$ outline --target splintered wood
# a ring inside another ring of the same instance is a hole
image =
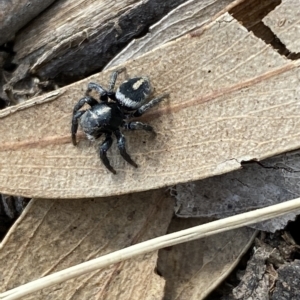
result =
[[[110,174],[101,163],[98,153],[98,143],[92,144],[85,139],[80,140],[78,147],[71,145],[70,132],[71,115],[74,104],[83,96],[88,82],[92,81],[106,84],[112,70],[109,70],[63,88],[60,95],[55,100],[36,105],[37,102],[43,102],[41,97],[30,100],[26,108],[7,116],[9,109],[0,113],[4,116],[0,121],[0,192],[35,197],[72,198],[114,195],[147,190],[199,179],[231,171],[240,167],[240,161],[244,160],[264,158],[300,147],[299,63],[282,57],[268,45],[254,36],[229,15],[224,14],[203,31],[182,37],[123,65],[127,68],[128,75],[149,76],[155,89],[155,95],[168,92],[171,97],[140,119],[154,126],[157,133],[156,138],[144,132],[126,132],[127,149],[140,168],[135,169],[123,160],[114,144],[108,155],[111,162],[117,171],[117,175]]]

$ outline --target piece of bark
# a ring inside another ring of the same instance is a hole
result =
[[[33,200],[26,209],[24,214],[13,227],[0,246],[0,262],[1,268],[0,279],[2,292],[57,271],[126,247],[164,234],[172,217],[173,207],[173,200],[162,190],[144,192],[144,193],[111,198],[57,201],[51,200]],[[157,251],[128,260],[45,289],[21,299],[70,299],[72,298],[87,299],[163,299],[165,280],[155,273]]]
[[[295,260],[294,262],[288,263],[281,267],[277,270],[278,274],[278,279],[273,293],[270,299],[273,300],[286,300],[284,299],[295,300],[300,299],[300,292],[299,288],[300,284],[300,260]]]
[[[140,119],[149,122],[158,133],[155,138],[144,132],[126,132],[128,151],[140,167],[136,170],[125,162],[114,146],[109,155],[112,165],[117,169],[118,175],[110,174],[101,163],[98,157],[98,146],[85,140],[75,147],[70,143],[70,132],[71,114],[75,103],[83,96],[88,82],[93,81],[103,83],[107,82],[110,71],[103,72],[77,83],[40,97],[31,100],[22,105],[6,109],[1,112],[0,159],[1,192],[9,194],[18,194],[30,197],[74,198],[113,195],[152,189],[182,182],[195,180],[228,172],[239,168],[242,160],[261,159],[300,147],[298,136],[299,121],[298,116],[299,107],[297,99],[298,87],[298,62],[289,62],[247,31],[229,15],[225,14],[212,23],[201,35],[187,35],[124,65],[130,75],[149,75],[155,90],[155,96],[167,92],[171,97]],[[14,175],[10,174],[13,167]]]
[[[166,283],[164,299],[178,299],[182,300],[187,299],[203,299],[222,282],[227,275],[235,268],[243,255],[251,245],[256,235],[256,231],[248,228],[240,228],[228,232],[217,234],[213,236],[189,242],[163,249],[159,251],[157,267],[159,273],[166,279]],[[209,222],[209,219],[201,218],[203,219],[173,219],[168,230],[169,233],[174,232],[202,224]]]
[[[245,164],[241,170],[195,182],[177,185],[176,192],[177,205],[178,209],[175,214],[180,217],[209,217],[222,218],[255,209],[279,203],[290,200],[300,193],[299,183],[299,174],[300,166],[299,162],[300,152],[296,151],[267,159],[259,163],[254,162],[249,164]],[[287,215],[257,224],[251,225],[251,227],[266,231],[273,232],[284,228],[289,221],[294,220],[300,212],[296,211]]]
[[[12,0],[8,1],[0,1],[0,25],[1,23],[0,32],[0,45],[1,45],[13,39],[15,34],[25,25],[54,2],[56,0],[37,0],[25,1]]]
[[[14,48],[16,52],[15,63],[22,65],[28,65],[28,71],[35,74],[42,80],[46,80],[54,78],[66,82],[77,80],[103,68],[108,61],[134,37],[139,35],[154,23],[185,0],[165,1],[163,5],[160,1],[154,0],[140,1],[136,0],[116,1],[112,2],[105,0],[100,1],[84,0],[77,1],[67,0],[65,1],[58,1],[47,11],[41,15],[17,35]]]
[[[253,257],[249,261],[244,275],[240,283],[237,287],[233,289],[233,293],[234,299],[252,299],[269,300],[269,281],[268,274],[266,274],[266,260],[270,255],[270,253],[265,251],[266,250],[262,248],[258,248],[254,253]]]
[[[274,10],[267,15],[263,20],[263,21],[274,33],[281,41],[291,52],[298,53],[300,52],[300,43],[299,39],[300,31],[300,26],[299,21],[300,17],[299,2],[296,0],[282,0],[282,3]]]

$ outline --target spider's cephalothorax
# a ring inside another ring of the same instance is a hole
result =
[[[105,139],[100,148],[100,158],[108,170],[115,174],[117,174],[107,158],[106,153],[112,144],[112,133],[117,137],[117,144],[121,155],[127,162],[137,168],[137,165],[126,152],[124,135],[121,133],[120,128],[131,130],[144,130],[153,132],[153,128],[149,125],[141,122],[135,121],[126,122],[126,119],[140,116],[148,110],[168,96],[167,94],[162,95],[147,102],[152,90],[148,77],[138,77],[132,78],[122,83],[115,93],[114,88],[118,74],[126,69],[122,68],[112,73],[108,90],[95,83],[89,83],[85,97],[81,99],[75,106],[73,112],[71,132],[73,145],[76,145],[76,134],[78,127],[78,121],[80,118],[80,124],[87,137],[92,140],[99,138],[104,133]],[[98,101],[89,95],[91,90],[95,90],[99,93],[100,101]],[[80,110],[86,103],[90,105],[90,109],[84,110]]]

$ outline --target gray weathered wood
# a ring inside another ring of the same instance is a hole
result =
[[[27,1],[11,0],[9,1],[0,1],[0,45],[14,39],[14,36],[18,30],[19,30],[40,13],[44,10],[56,0],[35,0]]]

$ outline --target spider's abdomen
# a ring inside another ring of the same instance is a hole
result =
[[[116,103],[99,103],[88,110],[83,114],[80,120],[80,124],[83,130],[87,135],[90,139],[92,137],[97,138],[102,134],[100,133],[111,132],[117,130],[123,122],[123,118],[124,118],[123,114],[118,107]]]
[[[116,98],[119,104],[128,110],[135,110],[142,106],[142,105],[146,103],[147,99],[151,93],[152,89],[149,79],[146,77],[136,77],[128,80],[122,83],[119,87],[116,92]]]

